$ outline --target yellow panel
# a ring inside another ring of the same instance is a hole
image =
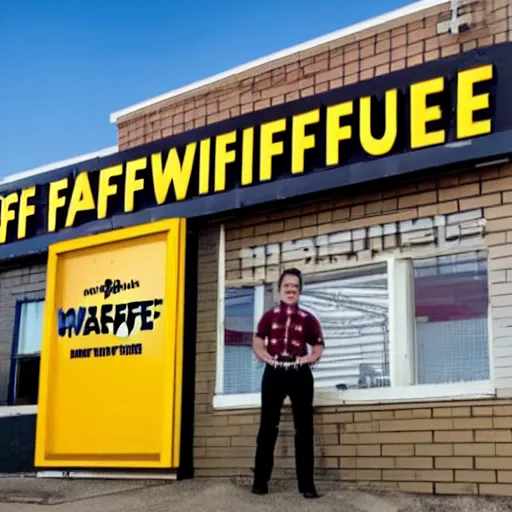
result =
[[[181,407],[185,235],[185,220],[173,219],[61,243],[51,247],[49,254],[45,319],[42,353],[36,448],[36,467],[178,468],[179,462]]]

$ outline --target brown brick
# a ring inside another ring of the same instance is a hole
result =
[[[435,467],[439,469],[473,469],[473,457],[435,457]]]
[[[512,457],[512,443],[500,443],[496,445],[492,445],[496,447],[495,453],[491,454],[493,455],[497,455],[500,457]]]
[[[459,418],[461,419],[453,418],[453,427],[455,430],[460,429],[460,430],[465,429],[489,429],[493,428],[493,422],[492,418]]]
[[[398,419],[406,419],[413,418],[413,414],[411,409],[405,409],[403,410],[396,410],[395,413],[395,418]]]
[[[354,415],[354,422],[367,422],[372,420],[371,412],[359,412],[361,413],[356,412]]]
[[[453,481],[454,476],[452,470],[439,470],[425,470],[417,471],[415,477],[416,475],[416,480],[421,481],[444,482],[449,482]]]
[[[371,413],[372,420],[380,420],[393,419],[394,416],[393,411],[375,411]]]
[[[420,493],[424,493],[429,494],[433,493],[433,488],[434,484],[430,482],[399,482],[399,490],[403,492]]]
[[[356,459],[356,467],[359,468],[369,469],[372,468],[395,468],[395,460],[390,457],[382,457],[360,457]]]
[[[454,455],[459,456],[494,456],[496,453],[495,444],[491,443],[463,443],[459,444],[454,444]]]
[[[230,438],[228,437],[210,437],[205,439],[205,445],[211,447],[225,447],[230,446]]]
[[[383,431],[404,432],[413,431],[436,430],[450,429],[454,427],[451,419],[414,419],[410,420],[380,421],[380,430]]]
[[[512,406],[494,406],[493,410],[493,414],[496,416],[507,416],[512,415]]]
[[[440,203],[434,204],[426,206],[420,206],[418,209],[418,217],[424,217],[438,215],[443,215],[458,212],[458,205],[456,200]]]
[[[354,420],[354,413],[330,413],[321,416],[322,423],[339,423],[343,424],[348,423],[352,423]]]
[[[512,442],[512,435],[510,430],[477,430],[475,433],[475,441],[478,443],[508,443]],[[498,452],[499,450],[499,446],[496,450]]]
[[[398,469],[429,469],[433,468],[433,457],[397,457],[395,460],[397,470]]]
[[[436,202],[437,200],[437,191],[432,191],[399,198],[398,208],[406,208],[423,205]]]
[[[466,430],[464,431],[440,431],[434,432],[434,443],[442,443],[473,442],[473,432]]]
[[[485,407],[473,407],[472,410],[472,415],[475,416],[492,416],[493,414],[493,407],[487,406],[483,406]]]
[[[477,197],[459,200],[459,207],[461,211],[466,210],[470,210],[483,207],[487,207],[501,204],[501,197],[500,193],[495,193],[493,194],[482,195]]]
[[[444,407],[442,408],[437,408],[433,409],[433,417],[438,418],[445,417],[443,418],[452,417],[452,408],[450,407]]]
[[[471,416],[471,408],[469,407],[454,407],[451,409],[452,415],[452,417],[456,418],[469,417]]]
[[[448,457],[453,455],[453,445],[449,444],[439,443],[437,444],[420,444],[416,445],[415,450],[415,456],[443,456]]]
[[[496,429],[508,429],[512,428],[512,417],[496,417],[494,418],[493,419],[493,427]]]
[[[455,495],[474,495],[478,494],[478,488],[477,484],[473,483],[436,483],[435,486],[436,494]]]
[[[496,472],[487,470],[455,470],[455,481],[460,482],[496,482]]]
[[[399,444],[395,445],[382,445],[382,456],[403,456],[405,457],[414,455],[414,445],[412,444],[402,445]],[[433,446],[431,445],[424,445],[427,446]],[[421,444],[416,446],[422,446]]]
[[[356,451],[356,446],[350,445],[339,445],[335,446],[324,446],[324,453],[326,457],[355,457],[357,452]]]
[[[484,213],[486,219],[494,219],[506,217],[512,217],[512,204],[505,204],[502,205],[485,208]]]
[[[432,410],[430,409],[416,409],[414,410],[413,411],[413,418],[431,418],[432,416]]]
[[[345,469],[355,469],[357,466],[357,459],[354,457],[344,457],[339,460],[340,468]]]
[[[386,481],[404,481],[402,482],[411,481],[415,481],[415,475],[414,471],[402,469],[400,470],[388,470],[384,469],[382,472],[382,479]]]
[[[502,469],[507,470],[512,469],[512,457],[475,457],[475,469]]]
[[[512,495],[512,484],[482,484],[479,486],[480,494],[485,495],[487,494],[492,495],[501,495],[508,496]]]
[[[393,61],[391,65],[391,70],[392,72],[403,69],[406,67],[406,60],[404,59],[398,59],[400,60]]]
[[[432,443],[432,432],[391,432],[387,433],[383,432],[375,432],[373,433],[362,433],[357,435],[358,442],[362,444],[387,444]]]
[[[380,456],[381,454],[381,446],[379,445],[362,445],[356,447],[356,452],[357,456],[362,457],[373,457]]]
[[[445,189],[439,190],[439,201],[445,201],[461,198],[475,196],[479,194],[479,184],[468,184],[466,185],[459,186],[455,188]]]
[[[508,190],[512,190],[512,177],[507,177],[499,179],[486,181],[482,183],[482,194],[505,191]]]

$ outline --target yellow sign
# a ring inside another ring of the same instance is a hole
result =
[[[36,467],[90,467],[177,468],[179,464],[183,325],[185,220],[172,219],[61,243],[50,248],[48,267],[47,290],[37,426]]]

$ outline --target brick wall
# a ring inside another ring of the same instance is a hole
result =
[[[8,398],[8,390],[11,355],[15,314],[15,305],[17,300],[30,299],[40,299],[45,297],[45,289],[46,269],[44,263],[36,263],[31,265],[25,266],[7,267],[0,271],[0,405],[5,404]]]
[[[447,34],[437,35],[436,23],[450,19],[450,9],[448,3],[415,14],[289,57],[222,81],[213,85],[147,108],[121,118],[118,123],[118,143],[121,150],[226,119],[339,87],[440,58],[510,40],[510,6],[508,0],[481,0],[467,3],[460,12],[472,12],[472,29],[459,35]]]
[[[318,478],[340,481],[344,484],[370,485],[407,491],[453,493],[512,494],[512,400],[496,400],[348,407],[320,407],[316,415],[317,456]],[[437,35],[436,24],[450,18],[449,3],[283,59],[123,117],[118,121],[118,142],[121,150],[247,113],[440,58],[511,40],[510,19],[512,13],[508,0],[481,0],[467,3],[460,12],[472,12],[472,29],[467,33]],[[428,180],[397,187],[384,187],[379,193],[337,198],[316,203],[276,209],[227,224],[227,270],[229,279],[241,273],[239,257],[243,248],[386,223],[481,209],[486,220],[485,235],[491,258],[490,281],[496,347],[506,343],[512,333],[512,273],[512,232],[508,231],[512,214],[512,166],[476,172],[471,171],[435,180]],[[258,411],[214,411],[212,405],[215,381],[216,353],[217,243],[219,226],[210,225],[200,235],[194,450],[196,475],[250,478],[258,423]],[[282,418],[281,433],[276,452],[276,477],[294,477],[293,430],[290,410]],[[504,356],[495,370],[503,389],[512,387],[512,381],[508,377],[512,362]]]
[[[317,472],[319,479],[340,481],[342,485],[367,485],[408,491],[450,493],[512,494],[512,401],[504,399],[474,401],[330,407],[318,407],[316,416]],[[284,242],[300,238],[427,216],[459,213],[481,208],[485,219],[485,242],[489,249],[490,263],[489,276],[495,348],[509,342],[512,322],[512,240],[512,166],[462,172],[434,180],[423,180],[398,187],[387,185],[378,192],[366,195],[344,194],[335,199],[271,210],[254,216],[246,216],[226,223],[227,276],[237,278],[240,250],[262,244]],[[219,226],[211,226],[202,233],[200,241],[197,351],[195,447],[194,451],[196,475],[203,476],[250,478],[259,418],[257,409],[246,411],[215,411],[212,406],[215,382],[216,352],[217,243]],[[280,437],[276,451],[276,478],[294,478],[292,414],[288,410],[283,416]],[[510,360],[497,358],[503,369],[495,372],[504,388],[509,386]]]

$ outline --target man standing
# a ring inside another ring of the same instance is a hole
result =
[[[322,354],[324,346],[322,331],[318,321],[315,317],[299,308],[298,304],[303,285],[301,272],[295,268],[283,271],[279,281],[280,302],[278,306],[266,312],[259,322],[253,345],[254,354],[266,364],[262,380],[260,426],[257,438],[257,446],[255,458],[255,471],[252,492],[256,494],[267,494],[274,461],[274,451],[277,438],[282,406],[286,396],[290,396],[295,432],[295,455],[298,490],[307,498],[318,498],[314,482],[314,448],[313,405],[314,383],[310,365],[316,362]],[[311,354],[308,354],[308,345],[312,346]]]

